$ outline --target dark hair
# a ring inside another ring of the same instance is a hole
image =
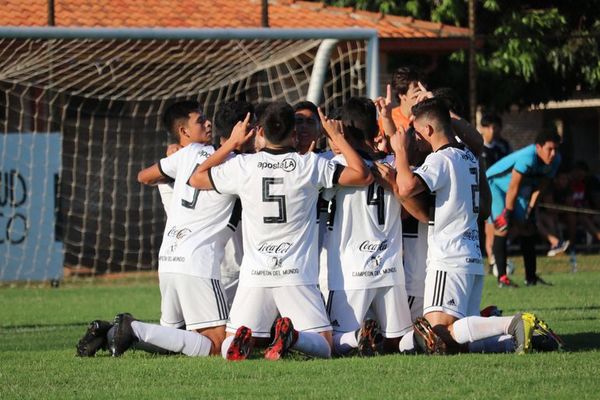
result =
[[[309,101],[302,101],[297,103],[294,107],[294,112],[296,112],[300,110],[310,110],[314,115],[318,117],[318,110],[317,106],[313,103]]]
[[[560,144],[562,140],[559,134],[555,132],[551,131],[540,131],[542,132],[538,133],[535,139],[535,144],[542,146],[547,142],[553,142],[559,144]]]
[[[189,114],[193,112],[202,112],[198,101],[181,101],[172,104],[166,109],[163,115],[163,124],[168,131],[173,142],[179,143],[180,139],[178,131],[178,125],[185,122],[189,118]]]
[[[463,115],[464,108],[463,104],[455,90],[449,87],[443,87],[432,90],[433,96],[444,101],[448,109],[458,115]]]
[[[278,101],[269,104],[264,111],[261,117],[260,123],[263,128],[266,139],[273,144],[278,144],[289,138],[293,131],[295,123],[295,114],[293,108],[287,103],[282,101]]]
[[[364,141],[372,142],[379,130],[377,119],[377,110],[372,100],[365,97],[351,97],[344,105],[341,112],[341,118],[344,128],[344,133],[349,139],[355,143],[360,143]]]
[[[250,103],[243,101],[230,101],[221,106],[215,115],[213,128],[216,138],[229,138],[234,127],[239,121],[243,121],[248,113],[254,114],[254,108]]]
[[[411,111],[415,119],[423,117],[434,120],[439,124],[435,129],[441,129],[445,134],[450,135],[452,131],[451,124],[451,119],[449,110],[444,101],[434,97],[435,98],[426,99],[413,106]]]
[[[257,121],[260,121],[264,112],[266,109],[271,103],[272,102],[261,102],[257,104],[254,109],[254,113]]]
[[[328,119],[337,120],[341,120],[343,107],[331,107],[328,113],[327,112],[327,117]]]
[[[406,94],[408,90],[411,83],[415,83],[421,80],[421,75],[419,71],[416,67],[412,66],[404,66],[399,68],[394,72],[392,77],[391,86],[396,96],[402,95]]]
[[[502,120],[497,114],[487,113],[482,116],[480,123],[481,126],[486,127],[493,125],[497,125],[498,127],[502,128],[503,124],[502,125]]]

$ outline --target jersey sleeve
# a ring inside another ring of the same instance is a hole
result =
[[[244,161],[245,157],[241,155],[238,155],[228,160],[222,164],[208,170],[209,178],[215,191],[224,194],[237,194],[245,181],[246,181],[246,170]]]
[[[428,156],[423,164],[413,172],[416,176],[420,178],[429,190],[430,192],[434,192],[445,186],[447,184],[449,177],[447,161],[445,157],[439,153],[433,153]]]
[[[530,172],[534,165],[536,156],[535,155],[535,149],[532,155],[530,151],[526,152],[516,159],[514,164],[513,169],[522,174],[526,174]]]
[[[337,183],[339,176],[345,167],[340,161],[339,158],[336,162],[337,157],[331,160],[328,160],[322,157],[314,156],[316,157],[315,174],[315,185],[319,188],[330,188],[334,187]]]
[[[187,148],[183,148],[167,157],[160,160],[158,164],[161,174],[165,176],[172,179],[176,179],[178,165],[185,156],[188,150]]]

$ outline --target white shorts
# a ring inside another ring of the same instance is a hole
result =
[[[169,273],[159,273],[159,281],[161,296],[161,312],[160,325],[177,328],[184,327],[188,330],[193,330],[225,325],[228,317],[227,299],[225,293],[221,288],[219,280],[197,277],[183,274]]]
[[[327,309],[334,332],[338,333],[355,331],[359,329],[368,311],[372,310],[375,319],[379,322],[382,334],[387,338],[399,338],[412,329],[412,323],[405,288],[401,285],[396,285],[369,289],[343,290],[329,291]]]
[[[484,276],[482,275],[468,274],[456,272],[435,270],[428,269],[425,284],[424,302],[423,315],[431,312],[440,311],[460,319],[461,318],[474,315],[479,315],[479,309],[482,295]]]
[[[408,299],[408,303],[411,315],[411,320],[414,322],[418,317],[422,317],[423,313],[424,297],[420,296],[410,296],[409,294]]]
[[[330,331],[331,327],[325,311],[324,301],[317,285],[303,285],[299,286],[267,287],[238,287],[237,292],[231,310],[230,319],[227,325],[227,332],[234,333],[241,326],[245,326],[251,329],[253,337],[270,337],[271,327],[278,316],[289,317],[292,321],[295,329],[299,331],[318,332]]]

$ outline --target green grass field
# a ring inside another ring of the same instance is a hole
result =
[[[183,356],[155,356],[141,352],[129,352],[119,359],[111,359],[104,351],[91,360],[74,357],[75,346],[89,321],[97,318],[110,319],[118,312],[130,311],[139,319],[157,322],[159,315],[159,291],[155,278],[136,277],[108,282],[103,279],[67,281],[58,289],[17,285],[0,287],[0,399],[19,398],[198,398],[342,398],[347,399],[418,398],[497,399],[512,398],[567,398],[578,399],[600,398],[600,256],[579,256],[579,273],[568,273],[567,257],[539,258],[541,274],[555,286],[512,289],[497,289],[491,277],[487,277],[483,305],[497,304],[507,316],[519,310],[534,311],[565,339],[570,351],[561,353],[489,355],[474,354],[442,357],[412,356],[389,356],[366,359],[354,358],[327,360],[286,360],[274,363],[258,359],[239,363],[229,363],[219,358],[187,358]],[[516,258],[518,283],[522,280],[522,267]]]

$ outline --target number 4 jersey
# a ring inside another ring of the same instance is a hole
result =
[[[429,223],[427,269],[441,270],[484,275],[480,248],[477,221],[479,210],[479,181],[478,176],[479,170],[477,158],[468,150],[464,148],[447,145],[428,155],[423,164],[413,172],[424,181],[425,186],[435,197],[434,217]]]
[[[232,234],[239,220],[239,201],[236,207],[236,196],[221,195],[213,191],[200,191],[187,184],[192,172],[215,151],[211,146],[194,143],[187,146],[168,157],[160,160],[159,166],[162,174],[175,180],[168,217],[159,254],[159,271],[191,275],[203,278],[220,279],[220,264],[223,257],[225,244]]]
[[[373,183],[367,187],[338,187],[324,191],[323,198],[330,201],[329,229],[325,239],[328,257],[328,286],[330,290],[344,290],[363,289],[397,285],[404,285],[404,275],[402,259],[402,228],[400,204],[393,194],[377,184]],[[394,161],[392,156],[377,161],[393,166]],[[337,156],[332,161],[346,164],[344,156]],[[372,161],[365,159],[368,165],[372,165]]]
[[[238,156],[210,170],[209,175],[215,190],[221,193],[239,195],[242,203],[242,225],[244,254],[240,271],[240,286],[253,287],[273,287],[299,285],[313,285],[318,283],[318,252],[317,201],[320,188],[333,187],[343,167],[313,153],[302,155],[296,153],[294,149],[287,148],[282,150],[265,149],[255,154]]]

